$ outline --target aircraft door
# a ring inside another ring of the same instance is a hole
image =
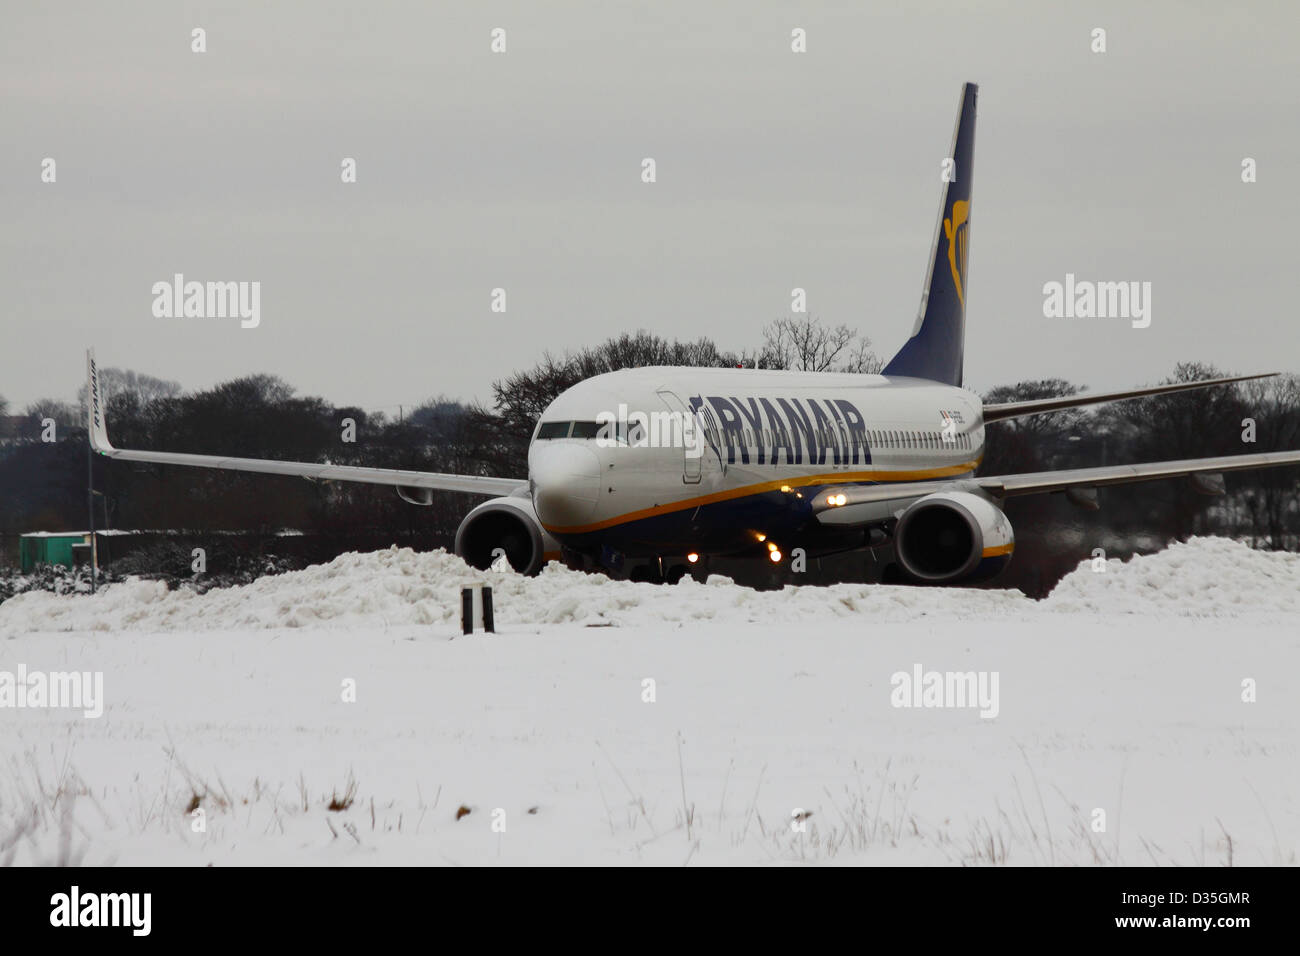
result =
[[[664,389],[657,393],[673,415],[668,429],[660,429],[661,440],[671,435],[674,441],[681,440],[683,454],[683,483],[696,484],[701,481],[703,456],[705,451],[705,439],[699,421],[677,395],[670,390]]]

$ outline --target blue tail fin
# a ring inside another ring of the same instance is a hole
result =
[[[920,378],[957,386],[962,384],[966,290],[977,88],[972,82],[963,85],[950,159],[950,178],[945,184],[926,281],[916,326],[911,337],[883,370],[883,374]]]

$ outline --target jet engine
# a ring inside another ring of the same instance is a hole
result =
[[[560,546],[541,526],[529,497],[523,495],[497,498],[480,504],[468,513],[459,526],[455,538],[455,552],[469,564],[480,569],[488,569],[499,555],[503,554],[513,569],[520,573],[532,575],[540,571],[549,553],[558,554]]]
[[[968,492],[941,492],[922,497],[910,505],[899,517],[894,534],[896,556],[904,571],[918,582],[940,584],[982,579],[996,575],[1009,563],[1014,547],[1014,535],[1010,523],[1002,511],[986,499]]]

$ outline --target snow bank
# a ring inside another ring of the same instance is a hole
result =
[[[1254,613],[1300,614],[1300,554],[1254,550],[1242,543],[1225,538],[1203,537],[1176,544],[1152,555],[1133,557],[1129,560],[1108,559],[1105,572],[1094,571],[1091,558],[1061,580],[1040,606],[1054,612],[1092,612],[1214,617],[1232,617]]]
[[[619,581],[551,565],[534,579],[508,573],[477,571],[444,550],[423,553],[394,548],[385,551],[345,554],[326,564],[263,578],[249,584],[198,594],[187,589],[169,590],[165,583],[134,579],[108,586],[96,595],[74,598],[30,591],[0,604],[0,635],[44,631],[194,631],[269,628],[431,625],[459,626],[461,587],[479,582],[492,584],[497,626],[549,624],[679,624],[711,620],[812,625],[819,619],[861,616],[868,624],[935,614],[999,615],[1033,606],[1019,591],[970,591],[853,585],[789,587],[781,591],[755,591],[716,575],[703,585],[689,580],[671,587]]]
[[[93,597],[28,592],[0,604],[0,635],[53,631],[198,631],[312,627],[343,628],[420,625],[455,629],[459,624],[461,587],[481,581],[493,585],[498,626],[576,623],[679,626],[693,621],[717,621],[815,626],[818,620],[859,617],[865,627],[932,615],[938,619],[1085,612],[1164,614],[1223,617],[1256,612],[1300,613],[1300,555],[1256,551],[1227,539],[1199,538],[1147,557],[1108,561],[1106,573],[1093,572],[1090,559],[1061,581],[1044,602],[1033,602],[1018,591],[841,584],[829,587],[795,586],[779,591],[755,591],[716,575],[703,585],[689,580],[673,587],[621,582],[552,565],[536,578],[475,570],[444,550],[420,553],[407,549],[345,554],[326,564],[201,594],[138,578],[109,586]]]

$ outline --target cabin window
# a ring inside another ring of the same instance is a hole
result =
[[[567,437],[571,423],[567,422],[543,422],[540,427],[537,434],[537,439],[554,439]]]

